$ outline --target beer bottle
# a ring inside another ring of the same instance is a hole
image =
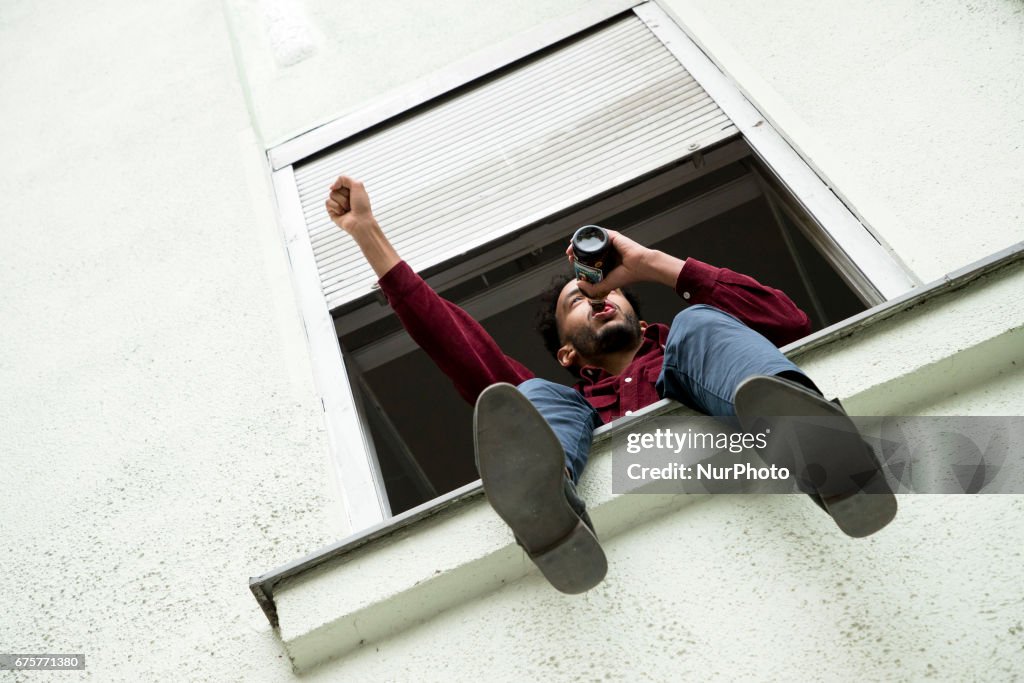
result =
[[[600,282],[615,267],[620,263],[619,254],[612,244],[608,231],[598,225],[587,225],[578,229],[574,234],[571,241],[574,258],[574,268],[577,279],[583,279],[593,284]]]

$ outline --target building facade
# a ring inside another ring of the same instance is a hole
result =
[[[280,171],[329,155],[364,136],[417,118],[627,18],[658,39],[725,113],[728,134],[679,155],[680,163],[634,170],[647,183],[674,172],[688,189],[674,206],[707,209],[703,229],[720,235],[777,173],[783,182],[759,219],[774,226],[772,208],[791,207],[795,288],[818,254],[839,275],[806,288],[818,331],[785,350],[830,394],[859,415],[1016,416],[1024,414],[1024,267],[1019,257],[1024,233],[1024,81],[1024,10],[1007,0],[966,4],[659,1],[655,3],[534,1],[500,5],[264,0],[131,5],[113,0],[88,7],[17,3],[0,13],[5,232],[0,452],[9,484],[0,519],[7,539],[0,650],[84,653],[86,670],[54,675],[62,680],[516,680],[639,679],[1012,680],[1021,676],[1024,594],[1016,575],[1024,533],[1020,495],[901,495],[897,521],[869,540],[846,539],[815,507],[799,496],[616,495],[610,490],[614,429],[598,440],[582,486],[610,559],[609,578],[584,596],[563,596],[545,584],[467,477],[443,481],[419,460],[388,484],[386,453],[438,446],[386,442],[394,414],[370,431],[367,404],[348,403],[363,381],[386,408],[392,330],[345,344],[384,316],[342,330],[340,320],[370,306],[369,289],[335,305],[303,285],[318,274],[315,234],[295,229]],[[422,266],[439,281],[466,287],[482,253],[433,259],[428,248]],[[627,215],[612,189],[593,191],[603,215]],[[801,211],[840,246],[800,236]],[[870,258],[861,259],[836,223],[853,227]],[[312,133],[328,136],[293,159],[284,157]],[[583,209],[576,203],[550,209],[567,222]],[[799,171],[780,171],[775,153],[790,154]],[[634,182],[637,207],[658,193]],[[486,292],[472,290],[466,300],[487,309]],[[380,457],[356,457],[370,441]],[[777,153],[757,140],[770,130]],[[391,411],[416,411],[416,399]]]

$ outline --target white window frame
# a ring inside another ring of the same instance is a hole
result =
[[[886,300],[894,299],[919,284],[841,201],[813,169],[655,0],[605,0],[565,19],[543,27],[493,51],[443,71],[358,112],[326,124],[267,150],[279,215],[284,230],[293,279],[305,327],[317,391],[321,398],[330,451],[352,534],[383,524],[392,516],[374,449],[352,389],[334,322],[323,295],[293,173],[293,165],[338,142],[627,11],[635,13],[732,120],[751,149],[786,186],[807,213],[822,226],[827,238],[815,245],[835,262],[851,261],[859,270],[842,273],[862,288],[875,290]]]

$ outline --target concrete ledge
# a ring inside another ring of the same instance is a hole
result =
[[[537,570],[514,541],[511,531],[495,514],[482,496],[476,496],[444,511],[280,584],[275,591],[280,635],[296,669],[300,671],[423,622],[442,611],[484,595]],[[611,449],[624,438],[620,432],[605,437],[597,444],[580,488],[601,539],[609,539],[652,518],[662,516],[700,499],[701,495],[611,494]],[[671,413],[694,414],[680,406]],[[630,421],[631,429],[641,429],[641,421]]]

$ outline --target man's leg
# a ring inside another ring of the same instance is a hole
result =
[[[708,415],[728,418],[736,415],[734,400],[736,390],[746,378],[756,375],[781,375],[798,382],[819,393],[811,380],[769,340],[728,313],[711,306],[701,304],[689,307],[678,313],[672,323],[665,348],[664,366],[657,382],[658,395],[676,400],[693,409]]]
[[[516,388],[530,401],[551,427],[562,446],[565,458],[565,466],[573,483],[578,482],[588,460],[594,429],[601,425],[601,420],[595,409],[576,391],[569,387],[539,378],[534,378],[522,383]]]
[[[660,396],[676,400],[699,412],[721,418],[733,428],[741,429],[734,403],[735,393],[740,384],[749,377],[763,375],[778,375],[800,383],[820,394],[813,382],[770,341],[730,314],[709,305],[694,305],[682,311],[674,318],[666,344],[664,365],[657,386]],[[824,507],[808,481],[798,481],[800,489],[809,495],[820,507]]]
[[[607,563],[581,499],[576,495],[573,483],[585,464],[597,416],[581,397],[577,402],[571,389],[540,380],[532,380],[517,388],[507,384],[496,384],[487,388],[478,399],[474,416],[475,449],[478,469],[490,504],[512,530],[518,542],[554,587],[565,593],[579,593],[593,587],[602,580],[607,570]]]
[[[807,473],[797,472],[799,487],[832,516],[843,531],[852,536],[868,535],[885,526],[895,515],[896,503],[872,450],[858,435],[855,427],[837,402],[829,402],[802,370],[786,358],[775,345],[731,315],[711,306],[695,305],[679,313],[674,320],[666,343],[664,366],[657,385],[660,395],[677,400],[698,411],[723,418],[734,427],[739,427],[743,418],[793,415],[828,418],[838,429],[826,433],[808,428],[797,433],[807,472],[823,472],[828,483],[823,488],[809,482]]]

